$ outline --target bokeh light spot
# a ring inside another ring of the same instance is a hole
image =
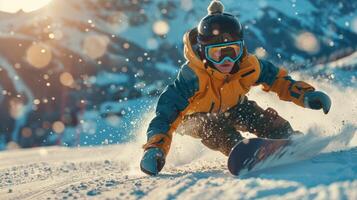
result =
[[[23,102],[20,99],[14,98],[12,99],[11,99],[9,103],[10,103],[10,115],[13,119],[17,119],[23,116],[24,112],[24,106]]]
[[[154,38],[149,38],[146,43],[148,44],[146,44],[148,49],[152,50],[157,49],[159,45],[157,40]]]
[[[21,132],[22,137],[27,138],[31,137],[32,135],[32,130],[30,128],[26,127],[27,128],[23,128]]]
[[[357,17],[355,17],[352,22],[352,26],[351,27],[354,32],[357,33]]]
[[[73,77],[70,73],[66,72],[63,72],[60,76],[60,80],[61,84],[65,86],[70,87],[73,85],[74,81]]]
[[[85,38],[83,44],[83,50],[86,55],[93,59],[96,59],[102,56],[106,53],[109,42],[110,41],[108,37],[104,35],[90,35],[86,37]]]
[[[265,58],[267,55],[267,53],[265,49],[261,47],[255,49],[255,53],[258,58]]]
[[[7,143],[7,149],[10,150],[19,149],[20,147],[21,146],[17,143],[13,141],[11,141]]]
[[[38,99],[34,99],[33,104],[37,105],[40,104],[40,100]]]
[[[155,34],[160,35],[164,35],[168,33],[170,28],[167,22],[162,20],[158,20],[160,21],[156,21],[153,25],[153,30]]]
[[[65,124],[64,126],[63,122],[59,121],[57,121],[52,124],[52,128],[54,131],[55,132],[59,134],[63,132],[65,128]]]
[[[181,0],[181,8],[186,11],[191,11],[189,10],[193,9],[193,4],[192,0]]]
[[[26,54],[26,59],[29,64],[36,68],[43,68],[45,67],[51,62],[52,58],[52,53],[49,47],[43,43],[34,43],[27,49]]]
[[[309,32],[303,32],[296,37],[295,42],[296,47],[301,50],[307,52],[311,54],[315,54],[316,53],[320,50],[320,46],[319,42],[315,36],[315,35]]]

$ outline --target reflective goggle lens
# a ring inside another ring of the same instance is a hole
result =
[[[234,62],[238,60],[242,54],[243,50],[243,46],[242,41],[238,41],[238,42],[223,44],[219,45],[215,45],[207,46],[206,49],[206,56],[210,61],[215,63],[218,64],[222,63],[225,59],[228,59]]]

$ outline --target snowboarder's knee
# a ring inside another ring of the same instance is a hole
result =
[[[205,137],[203,137],[201,141],[204,145],[213,150],[219,151],[225,155],[228,156],[228,155],[233,147],[239,142],[243,139],[243,138],[240,133],[235,130],[234,127],[227,126],[227,127],[222,129],[222,131],[217,134],[208,135]]]
[[[294,132],[289,122],[279,115],[274,109],[270,108],[269,108],[264,111],[264,112],[261,120],[257,120],[261,122],[259,122],[257,134],[260,138],[261,137],[276,139],[287,138],[293,134]]]

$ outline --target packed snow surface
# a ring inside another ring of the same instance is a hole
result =
[[[82,148],[74,149],[57,147],[41,148],[36,148],[28,150],[17,150],[1,154],[0,181],[0,193],[1,199],[43,199],[86,198],[90,197],[116,199],[232,199],[263,198],[300,199],[304,198],[331,199],[345,198],[350,199],[357,199],[357,148],[341,151],[321,154],[311,159],[265,170],[241,177],[234,177],[227,172],[225,159],[219,155],[200,153],[195,152],[197,157],[190,163],[181,162],[169,163],[161,174],[155,177],[146,176],[139,171],[138,166],[139,147],[132,144],[90,148]]]

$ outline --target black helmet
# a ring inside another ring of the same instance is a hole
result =
[[[197,28],[198,32],[197,41],[200,45],[205,45],[210,44],[227,42],[239,40],[243,40],[243,31],[242,26],[239,21],[236,17],[228,13],[223,13],[224,9],[223,4],[219,1],[212,1],[208,8],[208,15],[201,19],[199,23]]]

